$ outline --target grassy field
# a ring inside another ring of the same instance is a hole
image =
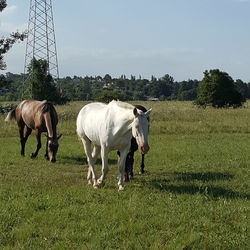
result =
[[[111,152],[109,159],[109,173],[104,186],[96,190],[86,184],[87,165],[82,146],[75,133],[75,118],[84,103],[77,102],[56,107],[60,118],[59,133],[63,133],[56,164],[51,164],[43,159],[45,138],[43,138],[43,146],[37,159],[31,160],[28,155],[34,150],[36,142],[33,134],[28,140],[26,150],[26,157],[22,158],[19,154],[20,148],[16,123],[4,123],[4,116],[0,116],[0,249],[137,249],[169,249],[173,250],[206,249],[235,249],[244,250],[250,248],[249,226],[250,194],[249,180],[250,176],[250,107],[246,106],[241,109],[200,109],[187,102],[143,102],[144,106],[153,108],[149,138],[151,149],[146,158],[146,174],[138,175],[140,155],[136,152],[134,180],[126,184],[125,191],[118,193],[116,175],[116,152]]]

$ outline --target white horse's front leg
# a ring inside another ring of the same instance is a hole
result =
[[[108,149],[106,147],[102,147],[101,150],[102,166],[102,174],[101,176],[97,181],[99,185],[102,184],[102,183],[104,180],[107,174],[108,170]]]
[[[119,191],[125,190],[124,189],[124,181],[125,167],[125,163],[126,159],[129,149],[124,150],[120,151],[120,156],[118,160],[118,187]]]

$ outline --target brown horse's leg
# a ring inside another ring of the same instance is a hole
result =
[[[48,139],[47,137],[46,144],[46,148],[45,155],[44,156],[46,160],[49,160],[48,151]]]
[[[36,158],[37,155],[41,147],[41,132],[37,129],[35,132],[35,133],[37,140],[37,148],[35,152],[31,154],[31,158]]]
[[[26,126],[26,130],[25,135],[23,139],[23,146],[22,144],[23,154],[24,152],[26,143],[28,138],[32,131],[32,129]]]
[[[23,121],[19,121],[21,122],[18,122],[19,132],[21,147],[21,155],[24,156],[25,154],[25,142],[26,142],[24,138],[24,129],[25,125]]]

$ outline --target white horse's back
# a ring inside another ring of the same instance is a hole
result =
[[[97,143],[98,137],[97,133],[100,129],[100,125],[105,121],[105,114],[107,109],[107,105],[102,103],[92,103],[85,105],[80,111],[77,118],[77,133],[80,138],[87,136],[93,143]]]

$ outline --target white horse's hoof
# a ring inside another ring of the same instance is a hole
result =
[[[92,185],[92,181],[90,180],[88,180],[88,185]]]
[[[119,186],[118,190],[121,191],[125,190],[124,189],[124,186],[119,185]]]
[[[94,185],[93,186],[94,189],[98,189],[99,186],[96,184]]]
[[[102,179],[99,178],[97,181],[97,185],[101,185],[102,183]]]

